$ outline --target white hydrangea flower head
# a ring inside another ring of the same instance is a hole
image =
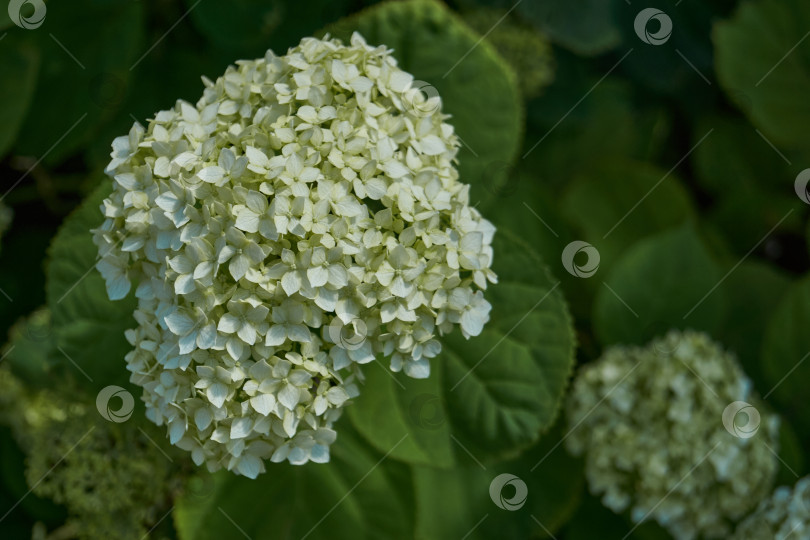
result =
[[[810,475],[800,479],[792,489],[786,486],[779,486],[769,498],[761,502],[756,511],[742,522],[737,528],[731,540],[756,540],[765,539],[782,540],[805,539],[810,538]]]
[[[575,380],[567,405],[567,419],[572,428],[565,445],[575,455],[585,454],[586,476],[591,492],[602,497],[603,504],[617,513],[629,510],[632,521],[655,520],[678,540],[728,537],[732,523],[746,515],[770,490],[777,467],[778,417],[767,412],[752,392],[752,384],[742,371],[735,358],[703,333],[670,331],[665,337],[653,340],[647,347],[611,347],[596,362],[585,365]],[[750,437],[742,438],[732,435],[723,425],[723,414],[728,405],[737,401],[752,404],[760,413],[759,429]]]
[[[336,433],[330,428],[347,402],[358,395],[359,366],[384,355],[392,369],[416,378],[429,376],[430,360],[442,350],[437,337],[459,327],[465,337],[478,335],[489,318],[490,305],[481,292],[497,278],[491,269],[494,227],[469,205],[469,186],[461,182],[455,165],[459,142],[438,100],[428,108],[411,75],[399,69],[389,49],[370,46],[356,33],[348,46],[335,39],[307,38],[281,58],[268,51],[263,59],[240,61],[214,82],[203,78],[206,89],[196,105],[179,100],[173,109],[157,113],[146,129],[135,123],[127,136],[116,138],[107,173],[114,178],[114,190],[101,208],[107,220],[93,233],[101,258],[98,265],[111,299],[124,298],[135,283],[137,327],[126,334],[134,349],[126,358],[133,382],[143,387],[149,419],[167,425],[171,442],[190,451],[195,462],[216,470],[222,466],[252,478],[264,470],[263,459],[326,462]]]

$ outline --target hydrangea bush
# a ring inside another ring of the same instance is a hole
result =
[[[0,33],[0,183],[0,326],[9,332],[0,343],[0,538],[216,540],[233,537],[333,540],[466,538],[793,539],[807,536],[807,478],[783,488],[809,473],[810,419],[805,386],[810,374],[810,276],[806,141],[810,12],[800,0],[741,0],[648,7],[596,2],[586,14],[575,2],[467,0],[241,0],[237,2],[50,2],[13,0]]]
[[[135,283],[137,327],[126,334],[134,349],[126,358],[132,381],[143,388],[148,418],[167,427],[171,442],[190,452],[195,462],[214,470],[223,467],[253,478],[264,470],[263,459],[326,462],[336,434],[331,428],[347,401],[358,394],[359,367],[382,355],[390,360],[390,368],[418,379],[430,375],[430,362],[442,349],[437,337],[459,326],[465,338],[480,334],[491,309],[482,291],[497,278],[491,269],[494,227],[469,204],[469,186],[461,182],[455,164],[459,142],[438,97],[425,98],[385,47],[370,47],[358,33],[347,46],[334,39],[307,38],[281,58],[269,51],[263,59],[239,62],[214,82],[204,79],[206,90],[195,106],[180,100],[173,109],[157,113],[146,130],[136,123],[127,136],[116,138],[107,173],[114,178],[114,191],[103,203],[104,224],[93,233],[110,299],[123,299]]]
[[[598,361],[585,366],[576,379],[568,400],[567,417],[572,429],[565,445],[576,455],[585,454],[586,475],[591,492],[601,496],[604,505],[616,512],[630,511],[633,522],[655,520],[679,540],[726,537],[730,531],[730,524],[744,516],[769,490],[778,465],[776,453],[779,422],[777,416],[763,412],[758,432],[752,437],[736,437],[724,428],[722,417],[729,403],[740,401],[752,403],[759,411],[763,408],[752,392],[752,386],[733,356],[703,333],[672,331],[644,347],[619,346],[608,349]]]

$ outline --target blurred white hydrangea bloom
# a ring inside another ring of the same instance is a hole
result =
[[[269,51],[263,59],[240,61],[214,82],[204,79],[206,90],[196,106],[180,100],[173,109],[157,113],[147,129],[135,124],[128,135],[115,140],[107,173],[114,178],[114,190],[101,208],[107,221],[93,233],[101,258],[98,265],[111,299],[124,298],[135,283],[137,327],[126,334],[135,349],[126,357],[133,382],[143,387],[148,417],[159,425],[166,424],[171,442],[190,451],[195,462],[214,470],[223,467],[253,478],[265,469],[262,459],[327,462],[335,433],[331,428],[347,401],[358,394],[359,367],[380,355],[390,358],[390,368],[416,378],[429,376],[429,360],[442,350],[437,337],[458,325],[465,336],[479,335],[491,309],[481,291],[497,279],[491,269],[494,227],[469,205],[469,186],[460,182],[455,160],[459,144],[437,97],[425,98],[385,47],[371,47],[356,33],[348,46],[337,40],[307,38],[281,58]]]
[[[770,491],[777,465],[778,418],[764,411],[752,393],[752,385],[732,356],[702,333],[671,331],[664,338],[656,339],[646,347],[612,347],[599,360],[584,367],[576,379],[567,406],[568,421],[572,428],[566,443],[569,450],[576,455],[585,454],[586,474],[591,492],[602,496],[603,504],[617,513],[630,509],[630,517],[635,522],[655,520],[679,540],[726,537],[733,522],[743,517]],[[749,438],[736,437],[724,428],[723,414],[727,406],[737,400],[753,404],[761,414],[759,429]]]
[[[810,476],[800,479],[792,489],[786,486],[781,486],[776,489],[770,498],[763,501],[754,513],[743,521],[737,528],[731,540],[758,540],[762,539],[785,540],[797,540],[810,538]]]

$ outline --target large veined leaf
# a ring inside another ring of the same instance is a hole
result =
[[[353,31],[358,31],[372,44],[383,44],[392,48],[401,68],[413,74],[424,94],[441,96],[443,111],[453,116],[450,120],[463,143],[459,156],[460,179],[467,184],[481,181],[482,172],[492,172],[491,185],[500,185],[507,180],[503,165],[514,161],[519,147],[522,128],[521,99],[515,76],[490,45],[479,37],[441,4],[434,0],[408,0],[400,2],[388,2],[370,8],[325,28],[341,39],[348,39]]]
[[[627,251],[616,264],[599,290],[594,306],[594,326],[596,334],[604,346],[616,343],[642,344],[672,328],[691,329],[706,331],[713,335],[721,327],[726,303],[720,283],[723,276],[720,266],[712,258],[693,226],[686,225],[640,241]]]
[[[331,450],[331,461],[327,464],[291,465],[287,463],[273,464],[272,471],[253,480],[223,471],[213,476],[209,487],[182,496],[177,502],[173,515],[180,540],[199,540],[246,537],[250,538],[355,540],[359,539],[413,537],[411,491],[406,467],[391,460],[383,453],[375,453],[360,441],[344,421],[338,426],[339,435]]]
[[[810,118],[810,102],[807,98],[810,87],[810,42],[807,34],[810,23],[810,3],[803,0],[760,0],[741,3],[733,19],[716,24],[714,35],[716,50],[716,68],[720,82],[731,98],[744,110],[751,120],[771,138],[774,144],[801,148],[806,145],[806,128]]]
[[[443,338],[443,351],[432,363],[431,378],[426,382],[384,372],[387,366],[369,366],[368,380],[355,404],[350,407],[349,415],[357,429],[380,450],[386,450],[403,437],[407,439],[392,452],[392,457],[413,463],[443,467],[459,462],[490,461],[513,454],[535,442],[554,419],[572,366],[574,343],[569,315],[560,291],[540,260],[528,246],[503,229],[497,233],[494,246],[496,256],[493,268],[499,274],[499,283],[487,290],[486,295],[493,306],[491,319],[480,336],[466,340],[458,332]]]
[[[416,538],[468,538],[472,540],[494,538],[531,538],[552,536],[562,524],[566,522],[579,504],[584,482],[582,461],[570,456],[558,442],[564,435],[561,422],[539,443],[517,458],[488,467],[477,464],[447,470],[424,466],[413,466],[416,507]],[[518,494],[522,483],[526,486],[525,500]]]
[[[136,326],[132,314],[135,308],[134,293],[124,300],[113,302],[108,299],[103,279],[95,269],[98,256],[97,247],[93,244],[90,230],[101,225],[103,218],[99,206],[112,189],[110,180],[104,180],[101,184],[64,223],[55,237],[49,252],[47,271],[47,299],[51,312],[55,341],[64,361],[85,372],[84,381],[96,387],[112,384],[126,385],[128,373],[125,369],[124,356],[131,348],[124,337],[124,330]]]

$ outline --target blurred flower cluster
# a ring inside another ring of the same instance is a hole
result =
[[[786,540],[792,538],[806,538],[810,531],[810,477],[802,477],[792,489],[786,486],[781,486],[776,489],[771,497],[762,501],[756,511],[742,522],[736,530],[732,540],[755,540],[767,538],[777,540]]]
[[[138,326],[126,335],[134,350],[126,357],[133,382],[143,387],[148,417],[159,425],[167,425],[170,440],[213,471],[223,467],[253,478],[265,469],[263,459],[296,463],[329,461],[329,446],[337,436],[331,428],[347,401],[358,394],[359,367],[380,355],[390,358],[391,369],[419,379],[429,376],[429,360],[442,350],[437,337],[459,326],[464,337],[479,335],[491,309],[481,290],[497,279],[491,270],[493,226],[469,205],[469,186],[459,182],[455,161],[459,143],[437,97],[426,98],[385,47],[371,47],[356,33],[348,46],[337,40],[307,38],[280,58],[269,51],[263,59],[239,62],[215,82],[205,79],[206,90],[196,106],[179,100],[173,109],[157,113],[146,130],[136,123],[128,135],[115,140],[107,173],[114,178],[114,189],[102,208],[107,221],[93,233],[101,258],[98,265],[111,299],[125,298],[135,281]]]
[[[752,394],[752,385],[732,356],[703,333],[670,331],[665,337],[654,340],[646,347],[618,346],[608,349],[598,361],[587,365],[576,379],[568,403],[568,418],[572,431],[565,444],[573,454],[585,454],[587,478],[591,492],[602,495],[603,504],[617,513],[630,509],[632,519],[636,524],[653,518],[679,540],[688,540],[698,537],[726,537],[730,531],[730,524],[746,515],[770,490],[778,466],[777,457],[770,449],[777,446],[779,418],[763,411],[758,429],[751,437],[738,437],[723,428],[722,416],[730,402],[748,402],[763,410]]]
[[[143,539],[171,506],[168,495],[183,484],[168,456],[151,442],[144,431],[136,431],[123,425],[105,421],[92,406],[86,406],[93,401],[68,384],[59,389],[33,391],[14,376],[8,366],[1,366],[0,374],[0,420],[11,428],[14,437],[27,456],[25,476],[34,494],[51,499],[67,508],[69,516],[65,524],[54,537],[93,539],[98,538]]]

